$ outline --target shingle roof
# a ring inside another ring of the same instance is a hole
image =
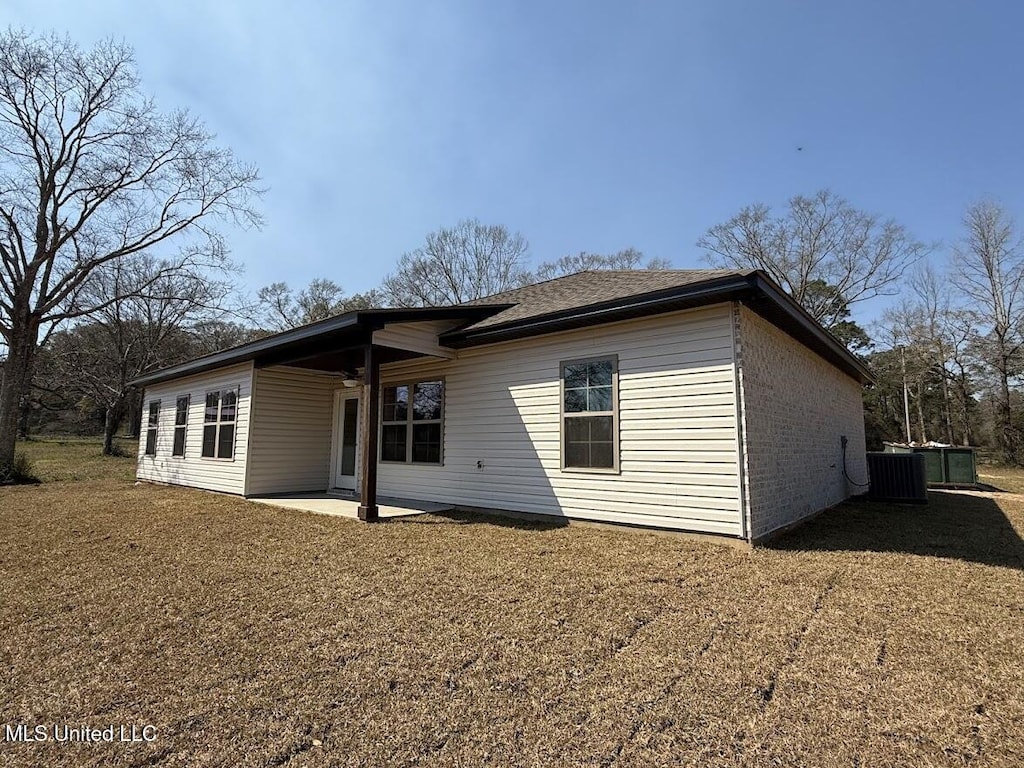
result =
[[[408,308],[359,310],[274,335],[143,376],[132,383],[147,385],[247,361],[262,365],[294,363],[328,351],[355,350],[372,343],[373,333],[390,324],[445,319],[458,321],[458,326],[438,337],[443,345],[461,348],[693,308],[729,301],[740,301],[862,383],[873,381],[870,371],[762,272],[751,270],[602,270],[577,273],[450,307]]]
[[[541,316],[646,294],[657,291],[695,284],[718,278],[750,275],[754,270],[589,270],[526,286],[468,302],[460,306],[475,306],[493,304],[514,304],[514,306],[466,327],[464,331],[472,331]]]

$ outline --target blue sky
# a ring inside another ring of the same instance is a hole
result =
[[[609,252],[632,246],[686,268],[703,264],[695,242],[708,227],[759,200],[780,207],[790,196],[829,187],[859,207],[898,219],[922,240],[943,242],[933,259],[944,260],[968,202],[990,196],[1024,216],[1024,99],[1021,92],[1023,7],[1009,2],[533,2],[506,0],[467,2],[62,2],[7,0],[7,24],[68,33],[84,47],[107,35],[134,45],[144,87],[165,107],[188,106],[241,158],[259,165],[268,191],[261,205],[267,221],[262,231],[228,233],[234,258],[244,264],[248,289],[281,279],[299,287],[315,277],[328,276],[352,292],[374,287],[402,253],[420,245],[427,233],[471,216],[524,233],[537,262],[582,250]]]

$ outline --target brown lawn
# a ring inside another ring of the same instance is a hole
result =
[[[935,493],[926,508],[846,504],[770,547],[752,552],[672,536],[580,526],[552,527],[469,517],[426,516],[372,525],[285,511],[204,492],[130,484],[132,460],[100,458],[94,443],[29,445],[45,481],[40,487],[0,488],[0,766],[649,766],[683,764],[707,766],[1019,766],[1024,757],[1024,495]],[[4,727],[17,725],[155,726],[153,743],[3,743]],[[999,469],[1021,487],[1024,473]]]

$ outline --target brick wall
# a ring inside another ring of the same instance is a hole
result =
[[[843,475],[840,435],[847,435],[847,471],[852,481],[866,481],[866,467],[862,385],[747,308],[736,304],[733,317],[739,369],[748,531],[754,541],[864,490],[847,482]]]

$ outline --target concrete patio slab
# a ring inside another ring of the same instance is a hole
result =
[[[340,495],[323,492],[253,497],[248,499],[257,503],[327,515],[358,519],[359,500]],[[453,505],[389,497],[378,497],[379,518],[391,518],[452,511]]]

